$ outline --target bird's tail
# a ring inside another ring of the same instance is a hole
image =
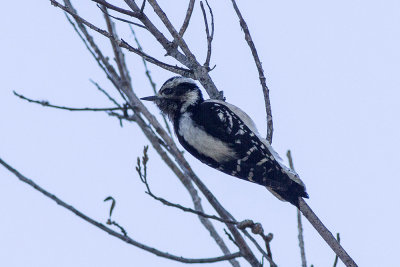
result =
[[[281,188],[275,188],[267,187],[268,190],[275,196],[279,199],[283,201],[287,201],[292,204],[298,208],[299,208],[299,197],[305,198],[309,198],[309,197],[304,186],[295,182],[294,182],[289,185]]]

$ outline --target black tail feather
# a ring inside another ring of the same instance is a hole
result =
[[[305,190],[305,187],[297,183],[292,183],[286,190],[280,189],[273,189],[273,191],[277,194],[283,199],[287,201],[292,204],[298,208],[299,208],[299,197],[305,198],[309,198],[309,196]]]

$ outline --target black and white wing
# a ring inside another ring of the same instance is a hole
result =
[[[247,114],[235,106],[222,101],[212,100],[208,100],[201,104],[198,112],[194,113],[192,117],[194,125],[201,125],[205,134],[209,135],[214,142],[204,142],[203,153],[195,155],[199,149],[193,154],[203,162],[228,174],[246,180],[265,186],[275,195],[280,198],[288,201],[297,206],[298,196],[308,197],[304,185],[296,173],[285,166],[278,155],[264,138],[260,137],[254,123]],[[186,148],[192,154],[191,149]]]

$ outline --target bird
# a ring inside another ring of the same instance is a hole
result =
[[[299,197],[309,198],[305,185],[296,172],[286,166],[267,140],[260,135],[252,119],[243,111],[234,105],[221,100],[210,99],[204,100],[201,90],[193,79],[180,76],[176,76],[166,80],[156,95],[141,98],[141,100],[152,101],[171,122],[178,140],[185,150],[203,163],[222,172],[232,176],[264,186],[275,196],[279,199],[290,203],[299,208]]]

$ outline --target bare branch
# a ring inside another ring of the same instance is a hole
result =
[[[277,265],[273,262],[272,258],[272,254],[270,246],[270,243],[273,237],[273,236],[272,232],[267,235],[264,234],[263,226],[259,223],[255,223],[251,220],[244,220],[237,225],[237,227],[243,231],[247,228],[250,228],[253,234],[260,235],[263,239],[264,240],[267,252],[267,256],[266,258],[270,263],[270,267],[274,267]],[[264,253],[264,251],[261,252]]]
[[[273,131],[273,124],[271,106],[269,94],[269,89],[266,84],[266,79],[264,75],[264,71],[255,46],[249,31],[247,24],[244,19],[237,5],[235,0],[231,0],[236,13],[239,19],[241,28],[242,28],[245,35],[245,39],[249,46],[253,56],[259,75],[260,82],[262,87],[266,107],[267,127],[268,127],[267,132],[267,139],[269,143],[272,143]]]
[[[254,238],[254,237],[249,234],[246,230],[242,230],[242,231],[247,238],[255,245],[257,249],[263,256],[263,257],[267,259],[272,267],[277,267],[277,266],[269,256],[267,253],[268,252],[265,252]]]
[[[301,215],[300,211],[296,209],[297,215],[298,235],[299,245],[301,257],[302,267],[307,267],[307,266],[304,241],[303,230]],[[287,151],[287,156],[289,163],[289,167],[294,171],[295,171],[293,161],[290,150]]]
[[[140,19],[142,15],[141,14],[140,12],[133,12],[129,10],[126,10],[122,8],[115,6],[103,0],[90,0],[101,5],[105,6],[105,7],[113,10],[118,12],[122,14],[128,15],[135,18],[139,18]],[[50,0],[52,3],[52,5],[54,1]]]
[[[202,11],[205,24],[205,27],[207,39],[207,56],[204,65],[207,69],[211,69],[209,67],[211,57],[212,47],[212,42],[214,35],[214,18],[212,10],[208,2],[208,0],[206,0],[206,3],[209,9],[210,14],[211,18],[211,35],[210,33],[207,18],[203,3],[201,0],[200,4]]]
[[[18,92],[13,91],[14,95],[18,96],[19,97],[24,100],[29,101],[27,102],[39,104],[43,106],[48,107],[65,110],[72,111],[110,111],[121,110],[124,109],[120,107],[108,108],[75,108],[62,106],[54,105],[50,104],[48,101],[42,100],[34,100],[26,97],[22,95],[17,93]]]
[[[303,198],[299,197],[299,206],[302,213],[308,220],[321,236],[332,249],[338,256],[347,267],[355,267],[358,265],[354,261],[341,245],[334,237],[330,231],[329,231],[312,210],[307,204]]]
[[[191,178],[207,198],[210,203],[216,210],[220,217],[226,219],[231,219],[232,217],[222,206],[197,176],[193,172],[173,141],[164,130],[155,118],[145,107],[137,97],[133,91],[121,85],[119,80],[115,79],[119,76],[114,73],[112,77],[112,81],[115,86],[123,91],[131,108],[133,109],[136,115],[135,120],[143,131],[154,147],[166,163],[178,176],[191,194],[196,210],[202,209],[198,196],[190,181]],[[166,49],[167,53],[192,70],[194,75],[206,89],[212,98],[222,98],[222,95],[216,89],[206,69],[198,63],[195,59],[190,60],[184,55],[172,47],[171,44],[165,37],[152,23],[143,13],[140,19],[161,45]],[[227,224],[233,236],[240,247],[241,252],[244,258],[249,262],[251,266],[260,266],[259,262],[252,252],[239,232],[233,225]],[[76,21],[89,27],[95,30],[109,38],[108,33],[98,28],[79,17],[71,8],[71,10]],[[141,11],[134,1],[130,0],[124,0],[128,5],[135,12]],[[143,119],[140,113],[142,113],[147,120],[154,128],[156,133],[163,139],[162,143],[153,131]],[[165,153],[164,148],[170,153],[178,163],[179,167],[175,164],[171,158]],[[217,236],[208,228],[212,236],[217,240],[220,237]],[[201,220],[203,224],[211,224],[206,219],[202,218]],[[120,47],[124,40],[117,40]],[[224,241],[220,240],[216,242],[221,246]]]
[[[111,45],[112,46],[116,62],[118,67],[119,73],[120,78],[123,84],[129,84],[131,81],[130,77],[129,72],[125,64],[124,55],[122,52],[121,47],[119,47],[117,42],[113,40],[110,39]],[[116,39],[118,39],[118,37],[117,32],[116,32],[114,23],[113,23],[108,15],[108,11],[106,7],[103,6],[99,9],[102,9],[106,23],[108,32]]]
[[[177,42],[180,47],[189,60],[191,60],[193,65],[197,62],[195,57],[184,40],[179,34],[168,18],[164,11],[161,8],[155,0],[148,0],[148,1],[153,8],[155,12],[164,24],[173,37],[175,42]]]
[[[111,220],[112,219],[108,219],[106,223],[106,224],[111,225],[113,225],[117,227],[122,233],[125,237],[129,235],[128,234],[126,230],[120,225],[116,222]]]
[[[189,3],[185,18],[183,23],[179,31],[179,34],[182,38],[185,32],[188,27],[193,11],[195,3],[195,0],[190,0]]]
[[[189,212],[203,217],[216,220],[225,223],[234,224],[238,224],[238,222],[231,220],[225,220],[221,218],[214,215],[209,215],[203,212],[198,211],[190,208],[185,207],[179,204],[176,204],[166,200],[166,199],[159,197],[153,194],[148,183],[146,170],[147,168],[147,159],[146,161],[147,150],[144,150],[144,155],[141,161],[139,157],[137,159],[137,163],[136,170],[142,182],[146,187],[147,191],[145,192],[154,199],[164,204],[164,205],[177,208],[185,212]],[[143,166],[144,171],[142,174],[142,167]]]
[[[155,82],[153,80],[147,65],[147,63],[142,57],[142,61],[145,69],[145,73],[152,88],[155,95],[157,92],[157,90]],[[165,115],[163,114],[161,114],[166,128],[170,136],[172,136],[172,132],[170,128],[169,124]],[[139,50],[142,51],[142,48],[134,30],[131,26],[130,28],[132,33],[135,41]]]
[[[126,235],[117,232],[109,228],[98,222],[76,209],[53,194],[47,191],[41,187],[32,180],[28,178],[23,175],[0,158],[0,164],[4,166],[7,170],[14,174],[19,180],[29,185],[46,196],[54,201],[59,205],[67,209],[72,212],[79,217],[91,224],[106,232],[111,235],[127,243],[147,251],[158,256],[169,259],[185,263],[209,263],[230,260],[241,256],[240,252],[235,253],[218,257],[208,258],[202,258],[198,259],[186,258],[170,254],[171,253],[164,252],[136,241]]]
[[[170,42],[163,34],[148,18],[145,14],[142,14],[142,18],[140,19],[142,22],[162,46],[166,50],[167,54],[173,57],[192,71],[194,75],[194,79],[198,80],[202,85],[210,96],[211,98],[223,100],[223,91],[218,91],[214,83],[211,78],[208,74],[208,70],[197,61],[192,53],[188,49],[187,44],[182,44],[183,40],[182,38],[173,26],[159,6],[157,2],[153,0],[147,0],[153,7],[156,13],[160,18],[172,35],[175,41],[181,46],[186,46],[185,50],[190,53],[191,57],[181,53],[174,44],[174,42]],[[124,0],[131,9],[136,12],[140,11],[138,5],[132,0]],[[188,77],[193,77],[189,76],[185,76]]]
[[[106,15],[117,20],[130,24],[137,26],[144,29],[148,29],[146,27],[138,23],[134,22],[121,18],[117,17],[105,12],[105,10],[99,5],[97,5],[102,12],[108,14]]]
[[[93,38],[88,34],[82,22],[79,21],[75,15],[75,18],[82,31],[85,35],[93,48],[107,67],[107,69],[111,69],[112,73],[113,74],[107,75],[117,89],[124,92],[122,96],[129,104],[133,111],[139,114],[129,117],[124,115],[123,118],[117,114],[109,113],[109,115],[114,115],[120,119],[120,123],[122,127],[122,119],[130,120],[134,120],[140,127],[165,162],[174,172],[180,179],[191,195],[196,210],[203,211],[199,196],[196,190],[191,183],[189,177],[180,172],[179,168],[166,154],[163,149],[165,148],[169,149],[173,146],[176,153],[180,153],[176,147],[175,143],[165,132],[154,117],[146,108],[134,93],[131,87],[121,84],[120,80],[113,67],[109,65],[108,61],[104,59],[96,44],[93,42]],[[229,250],[222,239],[218,234],[210,221],[203,217],[199,216],[201,222],[209,232],[221,249],[226,254],[230,254]],[[151,124],[168,144],[168,146],[165,145],[165,142],[158,138],[148,124],[144,122],[139,113],[141,113],[148,119]],[[154,27],[153,31],[156,32],[158,31],[151,22],[147,20],[147,18],[143,13],[143,21],[150,25],[150,28]],[[229,261],[234,267],[239,266],[237,262],[233,259]],[[76,14],[72,6],[68,0],[64,0],[68,5],[72,11]],[[136,4],[130,1],[131,5],[135,8],[137,8]],[[128,100],[125,99],[125,95],[128,98]]]
[[[142,5],[140,9],[140,12],[143,13],[144,11],[145,6],[146,2],[146,0],[143,0]]]
[[[101,69],[105,72],[109,78],[110,74],[103,62],[102,54],[96,56],[97,52],[101,51],[95,48],[97,48],[98,47],[93,47],[93,38],[87,38],[90,37],[87,32],[83,32],[84,36],[85,34],[86,39],[84,38],[73,21],[69,18],[68,13],[65,12],[65,15],[68,21],[71,25],[82,41],[87,49],[96,61]]]
[[[95,85],[97,89],[101,92],[113,103],[118,107],[122,108],[122,106],[112,97],[102,88],[101,88],[99,84],[94,81],[90,79],[90,82]]]
[[[192,78],[195,78],[190,70],[175,66],[162,62],[135,48],[130,45],[122,39],[118,40],[113,36],[105,30],[101,29],[87,21],[78,15],[74,11],[67,7],[62,5],[54,0],[50,0],[53,5],[63,10],[68,13],[72,16],[78,21],[82,23],[93,30],[114,41],[117,42],[118,46],[122,47],[142,57],[147,61],[167,70],[180,75]]]
[[[245,220],[241,222],[238,222],[234,220],[225,220],[221,218],[214,215],[210,215],[182,206],[183,205],[173,203],[157,196],[153,194],[148,183],[146,174],[142,173],[141,168],[142,170],[140,158],[138,158],[137,165],[136,169],[141,180],[145,184],[147,191],[145,192],[158,201],[159,201],[165,205],[177,208],[187,212],[193,213],[206,218],[217,220],[221,222],[236,225],[238,229],[242,230],[243,233],[257,246],[260,251],[264,256],[270,263],[271,267],[277,266],[272,259],[272,255],[270,247],[270,243],[273,237],[274,236],[270,233],[266,236],[260,223],[255,223],[251,220]],[[253,233],[261,236],[265,243],[267,249],[267,253],[264,252],[258,244],[256,240],[248,234],[245,228],[247,228],[250,227]],[[229,238],[238,246],[236,242],[230,234],[226,232]],[[145,166],[145,164],[142,165]]]

